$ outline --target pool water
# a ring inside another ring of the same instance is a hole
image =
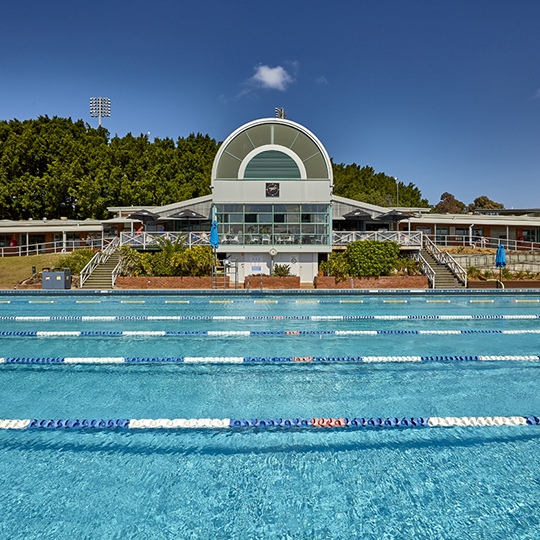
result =
[[[376,429],[110,430],[0,430],[0,478],[3,496],[0,538],[376,538],[538,538],[540,529],[540,426],[501,427],[480,428]],[[408,364],[151,364],[88,365],[0,364],[0,418],[265,418],[540,415],[539,362],[487,362]],[[540,319],[373,319],[329,320],[265,318],[376,315],[539,315],[540,305],[517,297],[455,297],[436,303],[420,296],[402,297],[365,297],[321,297],[319,303],[304,302],[302,297],[279,297],[277,303],[255,303],[251,297],[235,297],[233,303],[215,303],[216,297],[9,297],[11,304],[0,304],[0,317],[93,316],[266,317],[242,320],[70,320],[36,321],[0,320],[0,331],[143,330],[303,330],[539,329]],[[79,337],[0,337],[0,357],[93,356],[302,356],[539,354],[537,334],[474,334],[448,335],[388,334],[364,336],[259,334],[247,336],[188,335],[156,337],[103,336]],[[277,300],[259,295],[258,300]],[[56,303],[28,303],[36,300]]]

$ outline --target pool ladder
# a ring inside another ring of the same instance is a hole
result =
[[[219,261],[213,263],[212,268],[212,289],[223,289],[232,288],[232,282],[234,282],[234,289],[237,289],[237,259],[226,259],[223,261]]]

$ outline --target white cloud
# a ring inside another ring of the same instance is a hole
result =
[[[328,80],[324,76],[320,76],[322,77],[317,78],[315,82],[318,84],[328,84]]]
[[[273,68],[267,65],[259,65],[255,67],[255,74],[247,81],[253,86],[261,88],[273,89],[281,91],[285,91],[290,84],[294,82],[294,79],[283,67],[279,66]]]
[[[536,92],[534,96],[536,98],[540,98],[540,87]]]

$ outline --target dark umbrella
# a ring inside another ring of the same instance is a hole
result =
[[[360,209],[358,209],[343,215],[344,219],[360,219],[358,220],[372,219],[372,215],[365,211]]]
[[[500,270],[499,280],[502,285],[502,268],[506,266],[506,259],[505,248],[503,244],[500,244],[497,250],[495,263],[496,267]]]
[[[159,214],[153,213],[147,210],[140,210],[128,216],[130,220],[131,219],[137,221],[143,222],[143,223],[151,221],[155,221],[160,217]]]
[[[190,209],[183,209],[168,216],[164,216],[159,219],[162,220],[172,220],[170,219],[179,220],[205,220],[208,218]]]
[[[408,214],[395,210],[389,212],[381,215],[376,218],[379,221],[385,222],[396,223],[403,220],[410,219],[412,216]],[[396,227],[397,230],[397,224]]]
[[[381,215],[375,218],[380,221],[396,223],[403,220],[413,217],[409,214],[405,213],[395,210],[389,212]]]

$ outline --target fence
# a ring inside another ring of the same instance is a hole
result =
[[[515,251],[540,251],[540,242],[531,242],[522,240],[488,237],[480,237],[441,235],[423,235],[430,238],[437,246],[444,247],[463,247],[486,248],[492,248],[496,249],[500,244],[504,245],[505,249]]]

